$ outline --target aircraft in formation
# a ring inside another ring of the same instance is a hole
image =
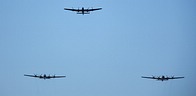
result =
[[[42,75],[43,74],[39,75],[35,75],[37,74],[31,75],[24,74],[24,76],[33,77],[42,79],[46,80],[45,79],[58,78],[63,78],[67,76],[57,76],[53,75],[53,76],[48,75],[48,77],[46,74]]]
[[[166,81],[170,79],[180,79],[185,77],[178,77],[170,76],[172,77],[164,76],[160,76],[154,77],[156,76],[148,77],[142,76],[142,78],[153,79],[155,79],[161,81]]]
[[[101,10],[103,8],[97,8],[93,9],[95,8],[88,9],[90,8],[85,9],[83,6],[80,10],[79,8],[77,9],[71,8],[73,9],[68,8],[64,8],[64,10],[74,11],[78,13],[76,14],[84,14],[82,15],[86,14],[90,14],[90,10],[91,11]]]
[[[77,14],[84,14],[82,15],[86,14],[90,14],[90,10],[91,11],[101,10],[103,8],[94,8],[88,9],[90,8],[85,9],[83,6],[80,10],[79,8],[77,9],[71,8],[73,9],[68,8],[64,8],[64,10],[73,11],[77,12]],[[153,79],[155,79],[159,81],[166,81],[170,79],[180,79],[185,77],[178,77],[170,76],[172,77],[164,76],[158,76],[154,77],[156,76],[148,77],[142,76],[142,78]],[[53,76],[48,75],[48,77],[46,74],[42,75],[28,75],[24,74],[24,76],[33,77],[43,79],[59,78],[63,78],[67,76],[57,76],[53,75]]]

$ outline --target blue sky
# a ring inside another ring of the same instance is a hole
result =
[[[196,78],[195,74],[196,50],[196,14],[195,12],[196,0],[117,0],[119,1],[109,0],[60,0],[56,1],[52,0],[0,0],[0,59],[0,71],[1,79],[0,96],[60,96],[166,96],[195,96],[196,83],[195,82]],[[89,15],[79,15],[73,12],[63,10],[64,7],[70,8],[93,7],[102,7],[102,10],[93,12]],[[143,76],[150,76],[152,75],[185,76],[185,78],[180,80],[173,80],[162,82],[140,78]],[[43,80],[25,77],[24,74],[47,74],[66,75],[66,78],[60,79]]]

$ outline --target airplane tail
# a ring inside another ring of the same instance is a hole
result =
[[[81,12],[77,12],[77,14],[84,14],[82,15],[86,14],[90,14],[90,12],[83,12],[85,13]]]

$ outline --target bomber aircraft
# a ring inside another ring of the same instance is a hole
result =
[[[90,10],[91,11],[101,10],[103,8],[97,8],[93,9],[95,8],[88,9],[90,8],[85,9],[83,6],[82,9],[78,9],[80,8],[76,9],[72,8],[73,9],[68,8],[64,8],[64,10],[74,11],[78,13],[76,14],[84,14],[82,15],[86,14],[90,14]]]
[[[46,74],[42,75],[43,74],[39,75],[35,75],[37,74],[32,75],[28,75],[24,74],[24,76],[33,77],[42,79],[46,80],[45,79],[58,78],[63,78],[67,76],[57,76],[53,75],[53,76],[48,75],[48,77]]]
[[[148,77],[142,76],[142,78],[153,79],[155,79],[159,81],[166,81],[170,79],[180,79],[185,77],[178,77],[170,76],[172,77],[164,76],[160,76],[154,77],[156,76]]]

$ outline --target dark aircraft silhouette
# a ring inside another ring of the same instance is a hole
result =
[[[185,77],[178,77],[170,76],[172,77],[164,76],[160,76],[154,77],[156,76],[148,77],[142,76],[142,78],[153,79],[155,79],[161,81],[166,81],[170,79],[180,79]]]
[[[76,14],[84,14],[82,15],[86,14],[90,14],[90,10],[91,11],[101,10],[103,8],[98,8],[92,9],[94,8],[88,9],[90,8],[86,9],[83,7],[81,8],[83,9],[81,9],[77,8],[79,9],[75,9],[71,8],[73,9],[68,8],[64,8],[64,10],[74,11],[78,13]]]
[[[46,74],[42,75],[28,75],[24,74],[24,76],[33,77],[42,79],[46,80],[45,79],[58,78],[63,78],[67,76],[57,76],[53,75],[53,76],[48,75],[48,77]]]

